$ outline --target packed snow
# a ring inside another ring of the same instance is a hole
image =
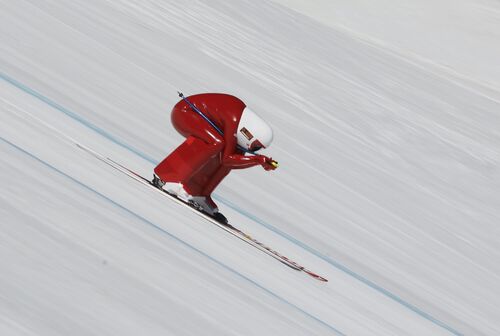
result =
[[[0,335],[484,335],[500,335],[500,73],[498,60],[500,4],[483,0],[463,1],[474,10],[453,9],[460,16],[448,16],[447,1],[382,1],[383,7],[364,1],[260,1],[48,0],[0,0],[0,312]],[[170,109],[179,100],[177,89],[187,95],[203,92],[226,92],[238,96],[272,125],[276,140],[264,153],[279,161],[280,167],[271,173],[258,168],[232,172],[213,196],[232,224],[329,280],[326,284],[282,264],[83,151],[79,146],[86,146],[150,178],[153,167],[183,140],[170,124]],[[432,37],[442,21],[444,33],[425,45],[421,36]],[[390,20],[403,14],[409,20]]]

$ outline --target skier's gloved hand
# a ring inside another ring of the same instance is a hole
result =
[[[274,170],[278,168],[278,162],[272,159],[273,158],[268,158],[267,162],[266,163],[266,167],[263,168],[267,171],[272,170]]]
[[[278,167],[278,163],[271,158],[269,158],[263,155],[257,155],[259,162],[263,168],[267,171],[274,170]]]

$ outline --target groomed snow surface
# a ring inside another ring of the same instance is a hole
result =
[[[410,1],[383,1],[380,7],[361,1],[343,2],[317,10],[318,1],[249,1],[0,0],[0,335],[500,335],[500,101],[498,51],[499,28],[499,2],[465,1],[473,10],[459,12],[477,26],[456,25],[449,43],[421,18],[432,11],[432,21],[450,24],[445,0],[420,2],[417,11]],[[149,177],[154,166],[183,140],[170,125],[169,112],[178,99],[176,89],[188,95],[201,92],[225,92],[237,95],[272,124],[276,140],[266,153],[280,162],[280,169],[270,173],[258,168],[233,172],[218,189],[215,199],[234,225],[330,280],[325,284],[281,264],[81,150],[78,142]],[[404,14],[409,20],[374,20]],[[475,40],[483,49],[468,49]],[[424,30],[430,44],[421,41]]]

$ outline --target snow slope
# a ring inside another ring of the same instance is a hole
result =
[[[364,0],[343,1],[339,0],[316,0],[312,1],[290,0],[273,0],[334,28],[346,31],[362,39],[399,53],[410,59],[417,59],[428,67],[439,67],[440,70],[480,84],[487,87],[493,87],[500,91],[500,9],[500,2],[493,0],[463,0],[459,1],[447,0],[380,0],[376,1]]]
[[[500,333],[500,231],[500,133],[500,93],[480,80],[472,80],[366,40],[345,29],[336,29],[270,1],[98,1],[0,0],[0,146],[1,154],[0,231],[0,334],[11,335],[263,335],[496,335]],[[235,93],[268,120],[275,130],[275,144],[266,152],[281,163],[278,170],[269,174],[258,168],[234,172],[217,191],[216,201],[234,224],[330,280],[324,284],[292,270],[239,241],[75,147],[76,141],[149,176],[155,164],[182,141],[169,122],[169,110],[176,101],[178,88],[188,94],[206,91]]]

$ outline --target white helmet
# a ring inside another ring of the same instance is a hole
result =
[[[248,150],[253,151],[269,147],[273,139],[273,132],[270,126],[254,112],[247,107],[245,107],[239,122],[236,135],[238,145]]]

